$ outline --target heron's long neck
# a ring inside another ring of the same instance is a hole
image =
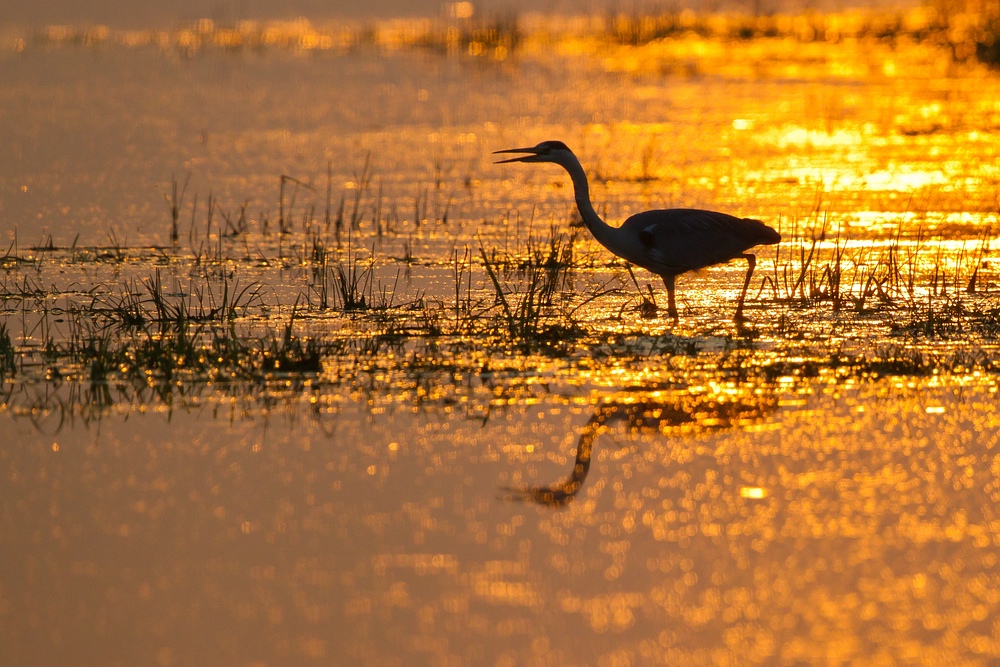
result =
[[[585,224],[599,242],[612,251],[616,248],[618,239],[617,230],[602,220],[596,212],[591,201],[589,191],[589,183],[585,172],[581,164],[574,156],[573,160],[568,160],[564,163],[560,163],[568,172],[574,185],[575,197],[578,209]]]

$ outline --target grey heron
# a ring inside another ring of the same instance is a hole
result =
[[[735,322],[740,325],[744,323],[743,305],[756,263],[756,256],[746,251],[755,246],[778,243],[781,239],[779,232],[757,220],[737,217],[719,212],[686,208],[651,210],[631,216],[618,228],[610,226],[598,216],[590,200],[588,179],[582,165],[572,151],[562,141],[545,141],[532,147],[495,151],[494,154],[520,153],[519,157],[496,161],[497,164],[512,162],[550,162],[561,166],[569,173],[574,187],[576,203],[584,223],[597,240],[614,254],[661,277],[668,292],[668,312],[675,325],[680,323],[675,301],[675,277],[681,274],[738,258],[747,259],[748,267],[735,314]]]

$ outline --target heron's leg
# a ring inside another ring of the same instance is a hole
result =
[[[736,324],[743,324],[745,320],[743,313],[744,300],[747,292],[756,263],[756,258],[754,254],[747,253],[740,255],[748,261],[748,268],[739,299],[735,317]]]
[[[663,274],[662,277],[666,287],[668,295],[668,315],[672,318],[675,325],[679,324],[679,317],[675,301],[675,292],[674,275],[670,274]]]

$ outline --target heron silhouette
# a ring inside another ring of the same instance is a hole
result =
[[[652,210],[632,215],[618,228],[610,226],[599,217],[590,200],[588,179],[582,165],[572,151],[562,141],[545,141],[533,147],[500,150],[493,154],[519,153],[525,155],[497,161],[497,165],[512,162],[550,162],[560,165],[569,173],[574,187],[576,203],[584,223],[598,241],[614,254],[661,277],[668,292],[668,313],[675,325],[680,323],[675,301],[675,277],[681,274],[739,258],[747,259],[748,267],[735,314],[736,325],[745,323],[743,311],[745,297],[756,263],[756,256],[746,251],[755,246],[779,243],[781,239],[779,232],[757,220],[737,217],[719,212],[687,208]]]

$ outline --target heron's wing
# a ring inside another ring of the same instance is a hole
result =
[[[677,274],[732,260],[756,245],[777,243],[781,236],[771,228],[757,220],[739,218],[723,213],[694,209],[667,209],[643,212],[628,218],[622,226],[622,234],[631,240],[635,257],[628,258],[653,272]]]

